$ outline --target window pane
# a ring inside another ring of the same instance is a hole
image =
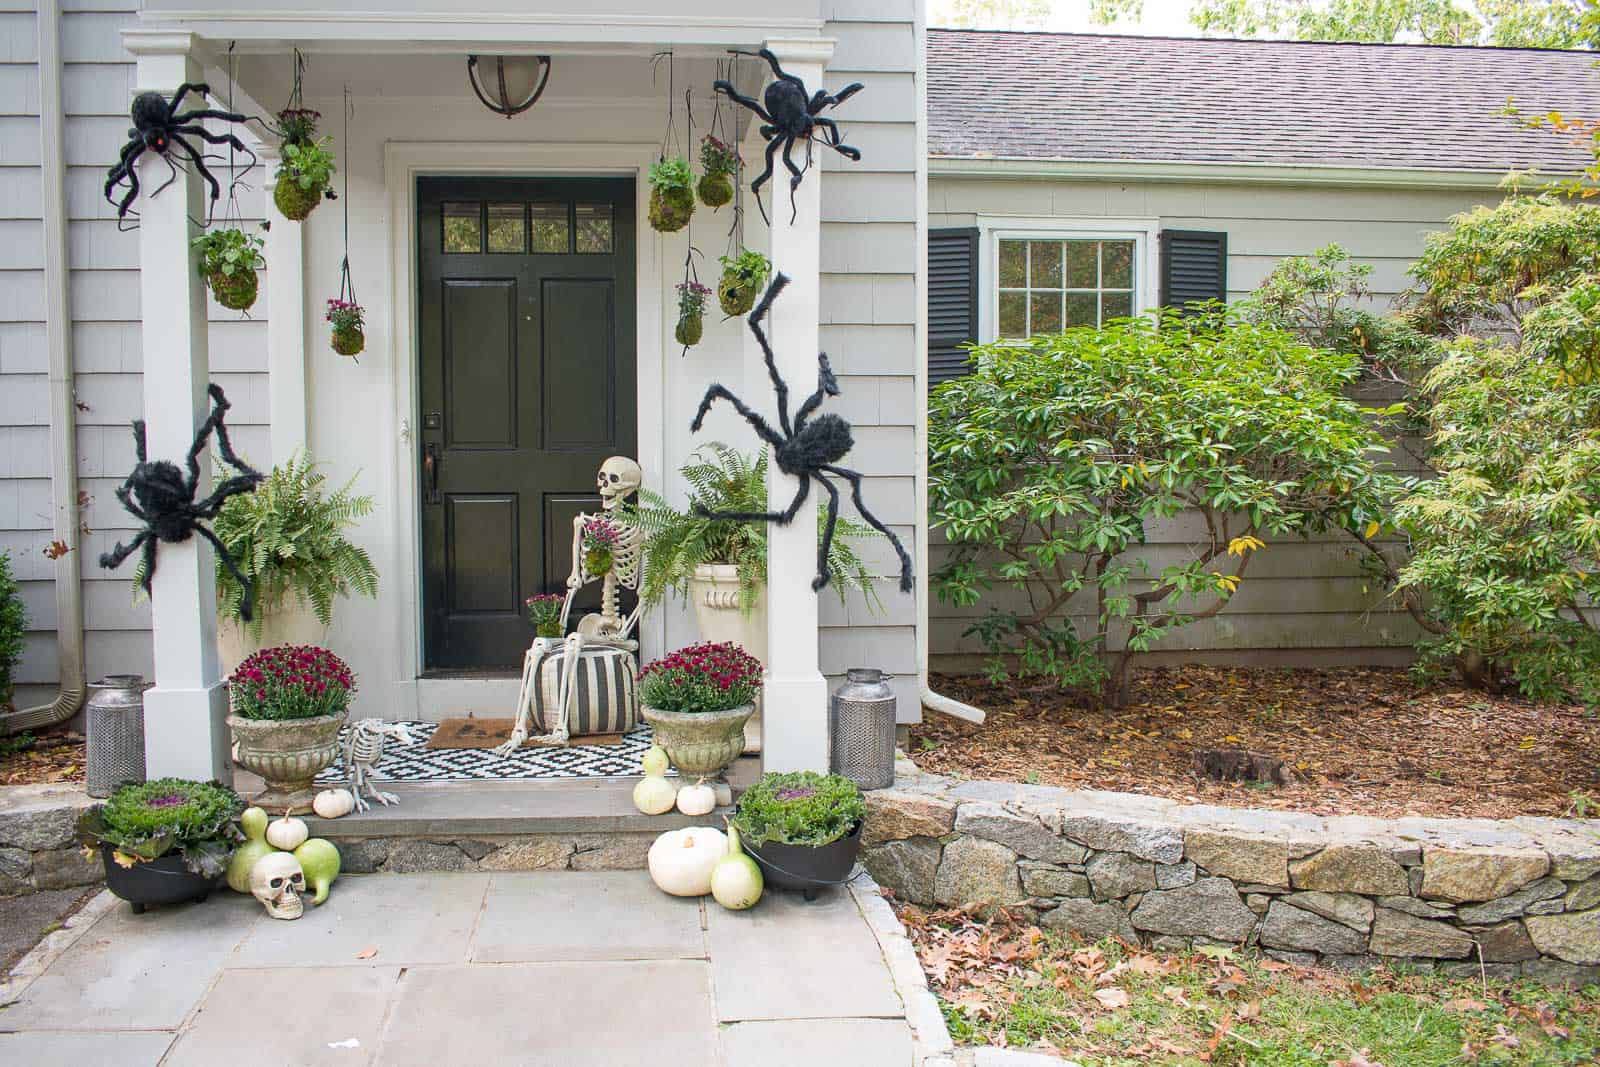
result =
[[[611,204],[579,204],[575,206],[576,218],[576,249],[578,253],[607,254],[613,252],[613,209]]]
[[[1130,241],[1102,241],[1102,276],[1101,285],[1108,288],[1133,288],[1133,257],[1134,243]]]
[[[1127,292],[1121,293],[1108,292],[1101,295],[1101,319],[1102,323],[1115,318],[1125,318],[1132,316],[1132,294]]]
[[[1061,332],[1062,327],[1061,308],[1061,292],[1035,292],[1030,295],[1030,334],[1035,335]]]
[[[537,253],[553,253],[564,254],[570,252],[568,212],[566,203],[535,203],[530,206],[532,222],[533,251]]]
[[[525,222],[523,205],[519,203],[490,203],[488,207],[487,250],[493,253],[523,253],[525,249]]]
[[[443,203],[443,250],[448,253],[481,253],[481,232],[480,203]]]
[[[1062,245],[1058,242],[1049,242],[1038,241],[1029,243],[1030,261],[1029,287],[1037,289],[1042,288],[1060,288],[1062,275]]]
[[[1066,296],[1066,326],[1098,326],[1096,315],[1097,305],[1096,295],[1090,293],[1076,293],[1068,292]]]
[[[1093,288],[1097,286],[1096,254],[1097,242],[1089,241],[1071,241],[1066,243],[1066,285],[1070,288]]]
[[[1027,284],[1026,273],[1026,255],[1028,242],[1003,240],[1000,244],[999,259],[999,285],[1004,288],[1021,288]]]
[[[1001,338],[1023,338],[1028,337],[1026,293],[1013,291],[999,293],[999,316],[998,332]]]

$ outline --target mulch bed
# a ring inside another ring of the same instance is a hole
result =
[[[85,739],[81,733],[57,727],[35,732],[30,744],[27,734],[0,738],[0,785],[13,785],[64,782],[82,782],[84,778]]]
[[[931,712],[913,729],[910,756],[924,770],[956,776],[1152,794],[1187,802],[1300,810],[1319,814],[1501,818],[1519,815],[1588,815],[1600,801],[1600,717],[1580,706],[1543,705],[1451,686],[1420,687],[1401,669],[1282,670],[1185,666],[1135,671],[1130,703],[1122,709],[1087,709],[1051,684],[1039,680],[993,685],[980,676],[933,676],[933,689],[989,712],[983,727]],[[1300,781],[1284,786],[1210,781],[1192,770],[1197,749],[1243,748],[1281,758]]]

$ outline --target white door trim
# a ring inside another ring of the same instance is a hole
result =
[[[392,281],[389,329],[396,362],[391,378],[393,410],[400,414],[390,497],[394,502],[391,530],[399,559],[411,580],[391,583],[397,594],[388,638],[396,652],[395,702],[389,718],[435,718],[439,709],[420,679],[423,643],[421,533],[416,472],[421,468],[417,449],[419,344],[415,326],[417,273],[415,227],[417,177],[435,175],[634,176],[636,185],[636,305],[637,447],[646,485],[664,487],[665,421],[661,400],[666,395],[661,237],[648,227],[648,169],[659,153],[656,144],[387,142],[384,147],[384,177],[390,214]],[[665,646],[665,613],[646,613],[641,624],[642,655],[656,656]]]

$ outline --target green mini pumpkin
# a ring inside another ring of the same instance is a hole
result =
[[[697,186],[699,197],[702,203],[715,209],[730,202],[734,194],[734,187],[730,176],[725,173],[707,173],[700,178]]]
[[[308,189],[302,187],[294,178],[284,178],[276,183],[274,190],[274,202],[278,209],[286,218],[296,221],[304,221],[320,203],[324,197],[325,185],[315,184]]]
[[[251,308],[257,299],[259,284],[255,269],[237,269],[232,275],[217,271],[209,275],[207,281],[218,303],[225,308],[242,311]]]
[[[685,346],[693,346],[699,343],[703,334],[703,317],[699,315],[685,316],[679,318],[675,332],[675,337],[678,343]]]
[[[333,350],[338,354],[352,357],[361,353],[364,349],[365,340],[364,333],[360,328],[351,327],[342,329],[337,328],[333,331],[331,342]]]
[[[675,232],[686,226],[693,213],[695,203],[693,190],[686,187],[663,188],[658,186],[652,190],[649,207],[649,219],[653,228],[660,232]]]

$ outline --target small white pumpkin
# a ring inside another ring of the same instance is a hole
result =
[[[720,831],[710,827],[691,827],[665,832],[656,839],[647,853],[647,864],[651,878],[658,888],[672,895],[690,897],[704,896],[710,892],[712,871],[727,852],[726,836]]]
[[[653,816],[663,814],[671,810],[676,798],[673,786],[666,778],[659,776],[648,776],[639,781],[634,788],[632,797],[635,807],[642,813]]]
[[[676,805],[681,814],[697,817],[709,814],[716,807],[716,798],[715,789],[702,778],[692,785],[686,785],[677,790]]]
[[[309,832],[306,824],[303,820],[285,815],[270,823],[266,831],[266,841],[277,849],[291,852],[307,840]]]
[[[642,757],[641,762],[643,773],[648,777],[663,777],[669,768],[670,762],[668,755],[659,745],[652,745]]]
[[[348,789],[339,788],[321,791],[314,797],[312,806],[315,814],[326,819],[336,819],[349,813],[354,808],[354,796]]]

